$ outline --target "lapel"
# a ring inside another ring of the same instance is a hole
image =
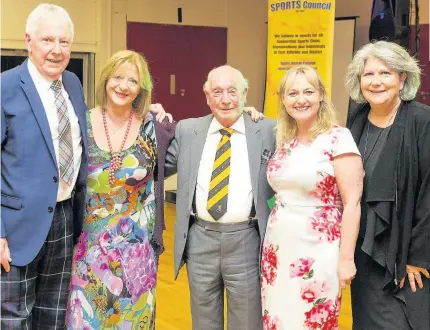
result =
[[[189,185],[189,198],[188,202],[189,208],[191,208],[195,190],[199,168],[200,162],[208,131],[211,122],[213,118],[212,114],[195,121],[195,125],[191,134],[192,138],[190,145],[190,159],[189,168],[190,172]]]
[[[252,121],[251,117],[247,115],[244,116],[246,138],[247,144],[248,153],[248,157],[251,179],[252,188],[254,199],[255,208],[258,208],[257,202],[259,178],[261,162],[262,150],[263,143],[262,142],[262,136],[261,136],[259,124]]]
[[[369,104],[365,104],[360,106],[356,109],[354,114],[352,114],[352,117],[350,123],[352,125],[348,125],[348,126],[356,144],[358,147],[361,136],[366,125],[368,116],[370,109]]]
[[[76,82],[73,82],[72,77],[69,73],[67,76],[64,72],[62,75],[62,82],[64,87],[68,94],[76,115],[77,115],[81,132],[82,139],[83,145],[83,151],[84,155],[88,150],[87,145],[87,129],[85,113],[85,109],[81,109],[78,107],[82,106],[82,102],[80,99],[83,92],[77,88]]]
[[[28,101],[33,112],[42,134],[46,144],[47,145],[52,159],[57,166],[56,158],[53,143],[52,136],[49,125],[45,110],[41,100],[34,83],[29,73],[27,65],[28,59],[21,65],[20,70],[21,86],[28,99]]]
[[[372,179],[369,185],[366,202],[391,201],[395,201],[397,181],[397,167],[401,149],[401,143],[403,140],[406,120],[406,116],[408,104],[402,101],[397,115],[390,130],[386,143],[377,162],[372,175]],[[353,119],[351,125],[351,131],[357,146],[367,121],[368,114],[370,110],[369,106],[362,107]]]

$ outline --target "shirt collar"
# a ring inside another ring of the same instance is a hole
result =
[[[229,128],[231,128],[237,133],[245,134],[245,126],[243,114],[237,119],[237,121]],[[208,134],[213,134],[224,128],[218,121],[215,117],[214,117],[209,127]]]
[[[28,62],[28,69],[31,77],[35,83],[43,87],[44,90],[50,90],[53,80],[50,79],[42,75],[38,70],[34,64],[33,64],[31,59],[29,58],[27,64]],[[59,80],[62,81],[62,76],[60,76]]]

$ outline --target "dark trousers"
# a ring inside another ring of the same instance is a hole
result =
[[[423,276],[422,277],[424,288],[419,289],[417,284],[417,292],[413,293],[407,278],[403,288],[395,292],[393,288],[384,288],[385,278],[385,269],[377,263],[369,256],[361,250],[363,241],[359,238],[357,241],[357,246],[355,254],[355,261],[357,269],[357,273],[351,285],[352,314],[353,318],[353,330],[430,330],[430,281]]]
[[[2,270],[1,277],[1,329],[7,330],[12,329],[36,330],[64,329],[72,262],[73,244],[73,216],[71,200],[56,203],[55,213],[49,233],[39,253],[31,263],[25,266],[12,266],[9,274]],[[37,216],[35,216],[35,226],[37,226]]]

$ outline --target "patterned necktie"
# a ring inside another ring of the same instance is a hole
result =
[[[58,121],[59,143],[59,166],[60,176],[70,187],[74,174],[74,168],[73,153],[72,138],[70,122],[68,115],[67,104],[61,90],[62,84],[60,80],[56,80],[52,83],[51,88],[54,92],[55,96],[55,105],[57,109]]]
[[[227,129],[221,129],[220,132],[222,136],[220,142],[218,143],[209,189],[207,208],[209,214],[217,221],[227,212],[228,189],[230,170],[231,145],[230,140],[231,134],[233,133],[233,129],[229,128]]]

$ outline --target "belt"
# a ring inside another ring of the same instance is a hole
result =
[[[199,218],[195,216],[193,216],[194,220],[194,223],[203,228],[207,230],[219,232],[235,232],[254,227],[256,228],[258,227],[258,223],[257,219],[254,219],[241,222],[233,223],[222,223],[206,221]]]

